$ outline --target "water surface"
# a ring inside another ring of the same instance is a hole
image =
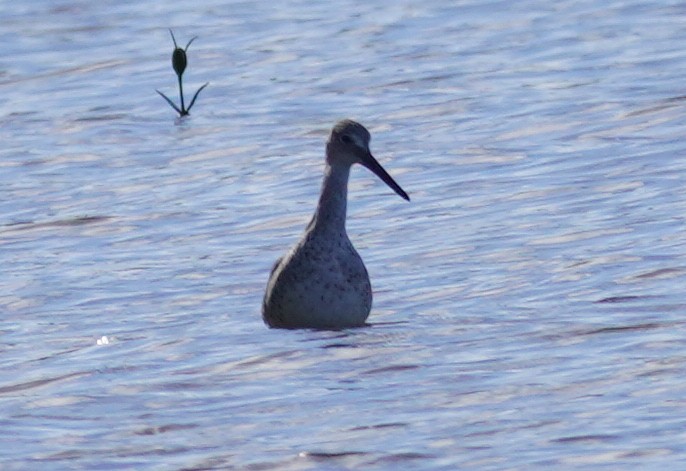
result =
[[[684,289],[686,278],[686,118],[684,5],[679,2],[458,2],[300,2],[55,2],[40,0],[3,6],[0,69],[0,417],[0,467],[7,469],[634,469],[686,467],[686,337]],[[272,263],[297,239],[313,211],[320,184],[325,139],[332,124],[343,116],[359,120],[372,131],[372,151],[413,199],[407,204],[363,168],[352,170],[348,231],[368,267],[376,295],[369,328],[338,332],[268,330],[260,319],[261,298]],[[176,98],[168,26],[182,45],[195,35],[185,79],[188,94],[209,80],[189,118],[179,121],[154,89]]]

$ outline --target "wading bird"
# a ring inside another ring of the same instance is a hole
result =
[[[336,124],[332,130],[326,146],[326,163],[320,197],[315,212],[302,237],[288,253],[277,261],[271,272],[262,306],[263,321],[269,326],[276,328],[290,328],[339,329],[364,325],[372,306],[372,291],[369,277],[365,265],[349,239],[345,229],[347,201],[347,189],[351,165],[361,164],[373,172],[400,196],[409,202],[409,196],[382,167],[369,150],[370,134],[362,125],[351,120],[342,120]]]

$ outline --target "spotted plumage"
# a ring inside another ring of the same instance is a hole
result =
[[[265,323],[271,327],[280,328],[300,328],[339,329],[364,325],[372,306],[372,292],[369,277],[363,261],[348,238],[345,228],[347,201],[347,187],[351,166],[356,163],[362,164],[378,176],[403,198],[409,201],[409,197],[381,166],[372,155],[369,149],[370,134],[362,125],[350,120],[343,120],[336,124],[332,130],[326,148],[326,163],[321,193],[316,210],[302,237],[286,255],[277,261],[271,272],[263,302],[262,312]]]

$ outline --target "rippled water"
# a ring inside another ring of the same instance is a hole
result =
[[[102,2],[37,0],[3,5],[0,32],[0,258],[0,468],[5,469],[676,469],[686,468],[686,254],[686,35],[684,2],[449,2],[224,2]],[[260,319],[261,297],[272,263],[295,241],[311,215],[319,189],[325,139],[331,125],[342,116],[358,119],[372,131],[372,151],[413,198],[408,205],[363,168],[352,171],[348,229],[369,270],[376,294],[370,327],[342,332],[268,330]],[[180,122],[154,89],[177,99],[167,27],[173,28],[180,45],[199,35],[188,51],[187,95],[209,80],[190,117]]]

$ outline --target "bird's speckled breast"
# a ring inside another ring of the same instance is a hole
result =
[[[263,317],[270,326],[293,328],[303,327],[326,328],[340,328],[363,325],[371,310],[372,296],[370,281],[367,271],[361,258],[346,235],[342,234],[335,238],[318,238],[316,233],[310,232],[275,266],[263,304]]]

